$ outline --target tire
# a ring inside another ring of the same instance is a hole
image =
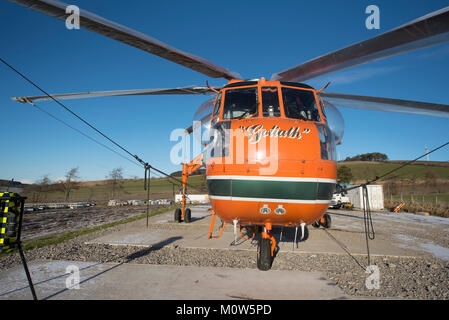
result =
[[[260,239],[258,244],[257,265],[258,269],[262,271],[266,271],[270,269],[272,265],[273,259],[271,255],[271,240],[266,238],[261,238],[263,239]]]
[[[177,208],[174,213],[174,221],[180,223],[181,221],[181,209],[179,208]]]
[[[330,228],[331,226],[331,219],[330,215],[326,213],[326,214],[323,215],[324,221],[322,224],[320,221],[320,225],[324,227],[325,228]]]
[[[318,220],[314,222],[313,221],[312,226],[315,228],[319,228],[320,226],[320,221]]]
[[[191,209],[187,208],[186,210],[185,208],[184,218],[184,222],[186,223],[190,223],[191,221]]]

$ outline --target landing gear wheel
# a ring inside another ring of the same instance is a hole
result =
[[[259,270],[266,271],[270,269],[272,265],[273,259],[272,255],[271,254],[271,246],[272,244],[270,239],[266,238],[263,238],[259,240],[258,247],[257,262],[257,266]]]
[[[326,213],[327,214],[324,214],[322,219],[325,221],[323,222],[320,221],[320,225],[324,227],[325,228],[330,228],[331,226],[331,219],[330,215]]]
[[[182,213],[180,208],[177,208],[174,213],[174,221],[180,223],[181,221],[181,213]]]
[[[312,226],[315,228],[319,228],[320,227],[320,223],[319,220],[314,222],[313,221]]]
[[[186,223],[190,223],[191,221],[191,209],[187,208],[186,210],[185,208],[184,218],[184,222]]]

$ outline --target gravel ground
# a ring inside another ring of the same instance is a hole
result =
[[[354,296],[372,296],[384,298],[427,299],[449,299],[449,262],[437,259],[408,257],[371,257],[371,264],[377,265],[380,271],[380,289],[367,290],[365,286],[365,280],[368,275],[349,255],[329,254],[315,254],[280,252],[273,263],[273,269],[284,270],[319,271],[324,272],[330,280],[340,287],[345,293]],[[119,246],[96,244],[85,245],[85,242],[96,238],[110,232],[120,231],[125,225],[120,225],[76,238],[59,244],[27,251],[26,256],[29,261],[36,260],[61,260],[126,263],[221,267],[242,268],[256,268],[256,252],[244,250],[204,249],[198,249],[175,247],[170,246],[147,248],[139,246]],[[7,269],[21,263],[18,253],[0,258],[0,270]],[[366,265],[366,256],[355,256],[361,265]]]

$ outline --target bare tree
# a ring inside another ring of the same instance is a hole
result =
[[[110,189],[111,193],[111,197],[112,199],[119,195],[121,189],[123,189],[123,170],[121,167],[117,168],[116,168],[109,172],[109,173],[106,177],[109,181],[108,180],[108,185]]]
[[[45,200],[47,195],[46,193],[49,191],[49,187],[51,183],[51,181],[48,176],[49,175],[45,175],[38,181],[39,189],[39,195],[42,194],[43,194],[43,200]]]
[[[33,202],[39,202],[45,199],[45,193],[49,191],[51,182],[47,173],[47,175],[42,176],[40,180],[36,181],[33,185],[30,186],[29,191],[32,192],[32,196]]]
[[[75,189],[79,188],[79,182],[76,180],[79,179],[78,173],[79,169],[78,167],[74,168],[73,168],[67,172],[65,176],[65,180],[61,182],[62,187],[65,193],[65,201],[68,201],[70,197],[70,194],[73,189]]]

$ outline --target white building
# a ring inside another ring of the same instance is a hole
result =
[[[367,188],[369,205],[370,209],[375,210],[380,210],[384,208],[384,204],[383,185],[368,185]],[[359,187],[348,191],[347,195],[351,203],[355,208],[364,209],[363,192],[362,187]]]
[[[189,203],[209,203],[209,195],[207,194],[189,194],[188,193],[186,202]],[[175,202],[181,202],[182,200],[182,194],[176,194],[175,197]]]

